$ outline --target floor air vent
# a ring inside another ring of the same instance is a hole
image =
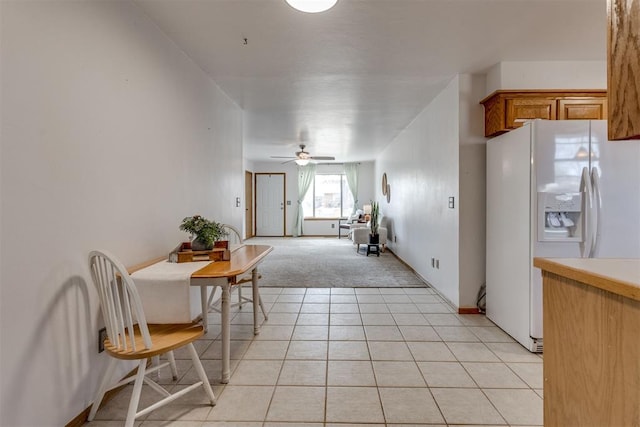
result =
[[[543,341],[541,340],[536,340],[538,341],[533,341],[531,345],[531,351],[535,353],[543,353]]]

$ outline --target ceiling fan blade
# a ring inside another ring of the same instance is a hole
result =
[[[335,157],[331,156],[311,156],[310,158],[314,160],[335,160]]]
[[[295,159],[298,157],[292,156],[270,156],[270,158],[279,159]]]

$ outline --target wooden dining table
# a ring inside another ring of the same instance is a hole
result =
[[[214,285],[220,285],[222,290],[221,303],[222,369],[221,383],[228,383],[230,375],[230,291],[232,286],[236,285],[238,277],[250,271],[252,279],[254,331],[254,335],[260,334],[259,305],[260,299],[259,294],[258,271],[257,266],[274,248],[267,245],[244,245],[231,252],[230,261],[216,261],[195,272],[191,276],[191,286],[201,286],[202,321],[206,332],[208,328],[207,314],[208,310],[208,287]]]
[[[258,266],[274,248],[267,245],[258,245],[244,244],[236,248],[232,248],[230,261],[213,261],[191,274],[190,279],[190,286],[199,286],[202,312],[202,322],[206,333],[208,329],[208,289],[212,286],[220,286],[222,291],[221,302],[221,330],[222,352],[222,364],[221,383],[228,383],[230,375],[230,292],[233,286],[241,286],[238,282],[239,277],[250,272],[252,285],[253,296],[254,334],[259,334],[260,330],[259,312],[260,307]],[[131,274],[166,258],[161,258],[128,268],[128,272]]]

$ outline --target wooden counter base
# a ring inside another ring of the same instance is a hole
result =
[[[640,426],[640,301],[599,288],[543,269],[544,345],[544,426]]]

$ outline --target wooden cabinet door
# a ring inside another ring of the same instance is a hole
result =
[[[568,99],[562,99],[558,101],[558,120],[578,120],[582,119],[589,120],[599,120],[607,118],[607,103],[606,98],[592,98],[590,99],[576,99],[572,100]]]
[[[595,120],[607,118],[607,92],[603,90],[570,90],[497,90],[479,102],[484,106],[485,114],[485,137],[493,137],[521,126],[523,121],[535,119],[558,120],[585,119]]]
[[[640,12],[640,0],[609,0],[607,4],[608,34],[607,40],[608,44],[608,100],[609,104],[608,119],[608,140],[636,139],[640,137],[640,85]]]
[[[506,128],[511,129],[522,126],[523,121],[531,119],[539,119],[556,120],[556,99],[532,98],[515,98],[506,100]]]

